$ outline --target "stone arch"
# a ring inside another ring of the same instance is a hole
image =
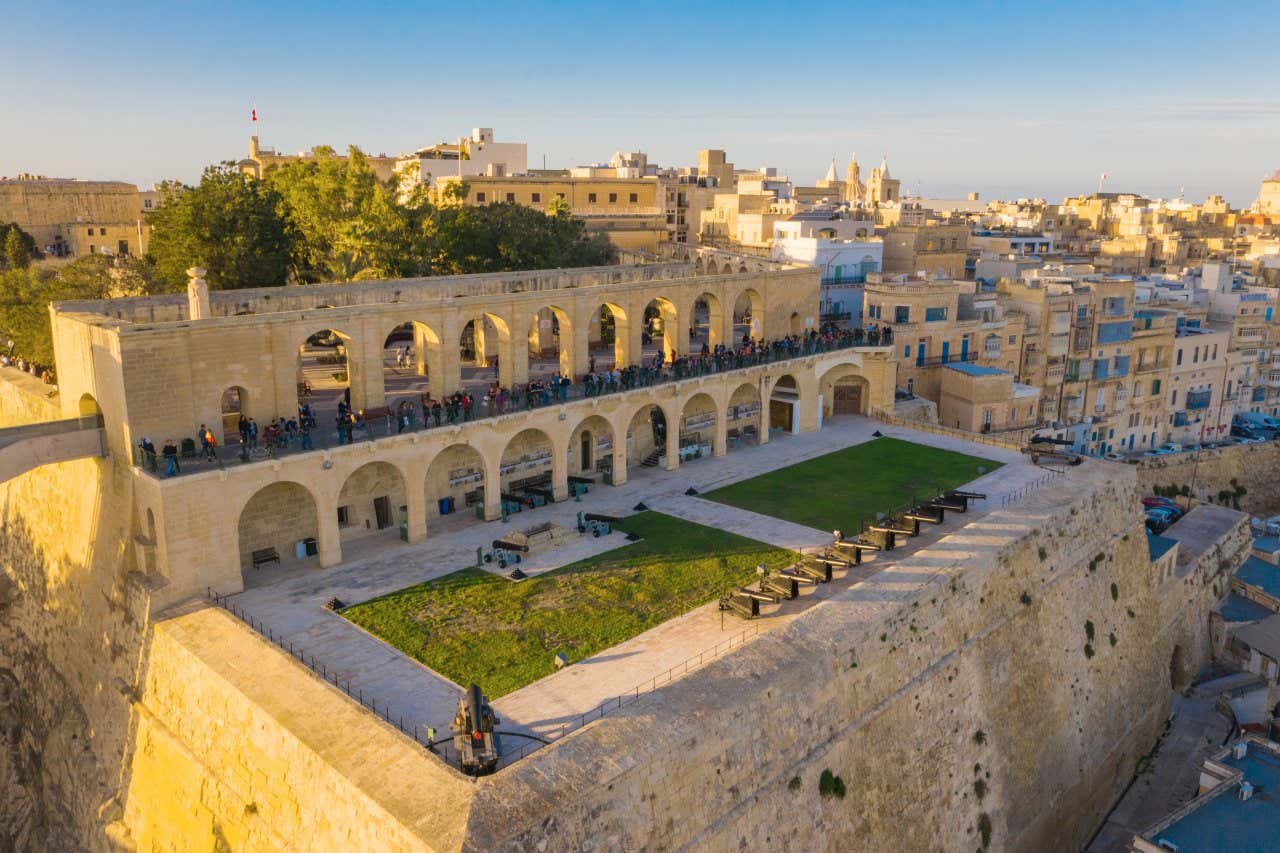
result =
[[[96,399],[92,394],[83,393],[78,402],[78,415],[83,418],[88,417],[96,417],[101,415],[101,411]]]
[[[444,349],[443,338],[437,328],[421,320],[397,318],[387,322],[381,330],[384,364],[384,382],[389,394],[393,391],[420,393],[424,386],[436,397],[443,396]],[[402,351],[407,357],[403,362],[396,356]]]
[[[298,396],[300,401],[305,397],[314,408],[326,410],[326,414],[316,419],[323,424],[333,420],[327,411],[336,410],[342,401],[350,406],[353,389],[358,386],[359,372],[363,369],[358,356],[356,341],[346,332],[330,327],[318,327],[303,333],[296,339],[298,356],[297,367]]]
[[[239,420],[242,415],[247,418],[251,417],[250,412],[249,394],[243,386],[233,385],[224,390],[220,396],[220,406],[222,441],[224,446],[239,442]]]
[[[660,338],[664,361],[671,362],[679,351],[679,336],[680,322],[679,313],[672,301],[664,297],[653,297],[645,306],[642,318],[642,345]]]
[[[704,291],[695,297],[690,307],[689,316],[689,352],[698,352],[704,340],[712,348],[725,342],[724,338],[723,307],[719,297],[708,291]],[[704,325],[706,329],[705,338],[701,332]]]
[[[588,346],[591,356],[602,355],[606,357],[596,365],[597,370],[608,367],[611,355],[612,364],[620,368],[628,366],[630,362],[629,346],[630,334],[628,316],[625,310],[615,303],[605,302],[598,306],[591,316],[591,323],[588,333]]]
[[[569,435],[566,458],[567,469],[570,475],[592,475],[597,472],[610,468],[615,439],[613,425],[604,416],[593,414],[581,420]]]
[[[404,476],[398,467],[386,461],[371,461],[362,465],[346,477],[338,496],[338,518],[339,534],[344,538],[352,538],[382,531],[396,532],[407,511],[406,485]]]
[[[799,431],[801,398],[800,384],[792,374],[783,374],[771,383],[769,397],[769,417],[768,421],[770,430],[779,429],[785,432],[794,433]]]
[[[462,363],[469,363],[476,368],[484,368],[497,362],[500,368],[504,367],[504,362],[509,362],[511,358],[505,357],[510,350],[511,339],[509,325],[499,316],[485,311],[463,324],[459,339],[459,356]]]
[[[319,535],[319,520],[316,499],[309,489],[295,481],[277,481],[262,487],[246,501],[240,512],[237,531],[240,564],[247,580],[252,569],[252,556],[255,551],[273,549],[282,563],[296,562],[297,542],[317,539]],[[304,558],[304,562],[318,562],[311,558]]]
[[[761,405],[758,385],[754,382],[743,382],[729,395],[725,415],[728,448],[732,448],[743,442],[750,443],[758,443],[760,439],[759,432]]]
[[[734,338],[740,340],[743,335],[748,335],[752,338],[759,339],[764,337],[764,302],[758,291],[750,287],[741,289],[735,298],[733,311],[734,333]]]
[[[435,455],[428,466],[424,483],[426,511],[428,519],[461,512],[469,516],[468,509],[474,506],[484,506],[486,484],[485,477],[486,467],[484,458],[473,445],[465,443],[457,443],[446,447]]]
[[[571,377],[574,373],[574,331],[572,318],[568,311],[554,305],[545,305],[535,311],[530,323],[527,339],[530,359],[546,358],[548,351],[553,349],[558,358],[558,371]]]
[[[666,414],[662,407],[654,403],[647,403],[640,406],[631,417],[628,423],[625,439],[627,463],[629,467],[655,467],[658,463],[658,457],[665,451],[668,426]]]
[[[748,273],[748,267],[746,262],[740,262],[737,272],[741,274],[742,273]]]
[[[528,505],[540,505],[537,492],[531,490],[554,491],[565,469],[563,457],[556,450],[556,444],[544,430],[536,427],[528,427],[518,432],[509,439],[503,450],[499,465],[499,488],[504,500],[508,500],[507,495]]]
[[[702,275],[706,274],[706,265],[703,258],[699,254],[694,263],[695,275]]]
[[[697,459],[710,455],[720,447],[724,413],[713,397],[705,392],[699,392],[690,396],[682,405],[680,415],[680,443],[682,459]]]
[[[788,335],[801,335],[804,331],[803,319],[798,312],[792,312],[789,319],[789,324]]]
[[[871,385],[858,365],[843,363],[832,367],[823,373],[819,381],[819,388],[823,399],[824,417],[829,418],[836,415],[849,414],[865,415],[869,412],[871,400]]]

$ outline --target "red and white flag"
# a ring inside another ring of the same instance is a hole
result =
[[[1107,172],[1102,172],[1100,177],[1100,181],[1105,182],[1109,176]]]
[[[256,111],[256,107],[251,109],[251,122],[257,123],[258,119]]]

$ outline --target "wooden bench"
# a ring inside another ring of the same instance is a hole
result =
[[[273,562],[280,564],[280,559],[277,550],[273,547],[255,550],[251,554],[252,567],[256,569],[263,565]]]

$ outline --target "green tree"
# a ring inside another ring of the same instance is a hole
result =
[[[212,289],[233,289],[284,284],[287,280],[295,244],[294,233],[282,212],[280,196],[270,184],[245,178],[228,163],[207,168],[196,188],[170,183],[162,187],[162,205],[147,218],[153,228],[147,257],[166,289],[180,290],[186,287],[188,267],[201,266],[208,270],[207,280]]]
[[[616,249],[601,235],[588,235],[582,221],[563,211],[550,216],[528,207],[505,203],[479,207],[446,207],[433,210],[424,223],[425,247],[431,273],[437,275],[585,266],[612,263],[616,260]]]
[[[19,269],[25,269],[32,260],[40,257],[34,237],[21,229],[17,223],[0,223],[0,268]]]
[[[14,353],[44,365],[52,365],[54,360],[49,304],[58,301],[103,299],[120,294],[120,281],[136,274],[141,281],[141,274],[119,266],[106,256],[93,255],[83,257],[57,269],[41,268],[12,269],[0,275],[0,329],[15,342]]]
[[[280,197],[282,215],[293,225],[299,237],[294,252],[294,269],[300,280],[311,281],[393,277],[422,273],[421,253],[416,246],[421,210],[398,203],[393,182],[381,182],[360,150],[352,146],[346,158],[338,157],[331,147],[317,146],[314,159],[298,160],[270,168],[263,178]]]

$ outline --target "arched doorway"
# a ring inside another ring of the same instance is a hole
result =
[[[803,333],[804,329],[804,324],[801,315],[797,312],[793,312],[790,317],[789,324],[789,335],[799,335]]]
[[[567,470],[570,476],[593,477],[611,472],[614,441],[613,429],[608,420],[598,415],[591,415],[583,420],[571,433],[568,444]]]
[[[80,398],[78,402],[78,413],[79,417],[84,418],[96,417],[101,415],[101,411],[95,398],[91,394],[85,393]]]
[[[650,300],[644,310],[641,340],[647,359],[661,351],[664,363],[672,361],[679,351],[679,331],[678,313],[673,303],[665,298],[660,297]]]
[[[717,424],[719,413],[715,402],[708,394],[699,392],[690,397],[682,406],[679,441],[679,450],[682,463],[711,456],[716,442]]]
[[[798,384],[793,376],[786,374],[781,377],[773,384],[770,395],[770,409],[769,424],[771,430],[778,430],[788,433],[798,433],[800,420],[800,395]]]
[[[315,499],[306,487],[291,481],[280,481],[265,486],[252,495],[242,509],[238,523],[238,543],[240,563],[246,587],[259,577],[262,570],[254,567],[256,552],[264,565],[274,565],[265,560],[273,556],[283,565],[318,564],[315,544],[319,534],[319,521]]]
[[[733,311],[734,317],[734,334],[735,340],[741,341],[744,336],[754,339],[761,339],[764,335],[764,321],[763,300],[757,291],[751,288],[746,288],[736,297]]]
[[[629,341],[629,328],[626,314],[621,307],[611,303],[603,303],[592,315],[588,337],[589,347],[589,364],[594,365],[593,370],[597,372],[610,369],[614,367],[623,368],[629,365],[628,345]]]
[[[502,319],[492,314],[484,314],[464,324],[460,340],[461,385],[475,393],[496,381],[505,387],[510,387],[512,366],[510,329]],[[448,389],[440,388],[439,393],[444,394]]]
[[[632,417],[628,427],[626,439],[626,456],[629,467],[657,467],[665,451],[668,427],[667,420],[661,407],[654,404],[648,404],[641,407]]]
[[[456,444],[447,447],[434,457],[428,467],[424,485],[426,509],[428,519],[453,516],[457,514],[462,518],[475,519],[475,507],[483,508],[485,501],[485,466],[483,458],[475,448],[466,444]]]
[[[240,443],[239,423],[241,416],[249,418],[248,401],[248,394],[242,386],[233,386],[222,392],[220,404],[222,440],[224,446]]]
[[[571,319],[567,312],[555,306],[547,306],[538,310],[533,316],[527,335],[531,377],[535,374],[547,376],[558,372],[572,377],[574,368],[573,361],[573,331]]]
[[[526,510],[550,503],[554,498],[556,462],[553,442],[546,433],[536,428],[528,428],[518,433],[511,438],[503,452],[499,469],[500,491],[502,499],[509,511]]]
[[[756,383],[743,383],[731,394],[726,415],[727,450],[731,450],[744,443],[755,444],[759,442],[760,408],[760,394]]]
[[[343,485],[338,498],[338,522],[339,532],[343,539],[355,538],[383,531],[397,533],[400,523],[406,520],[407,508],[405,481],[399,469],[387,462],[375,461],[364,464],[349,475]]]
[[[819,384],[821,390],[825,418],[841,415],[866,415],[870,405],[870,385],[857,366],[846,364],[833,367],[824,374]]]

